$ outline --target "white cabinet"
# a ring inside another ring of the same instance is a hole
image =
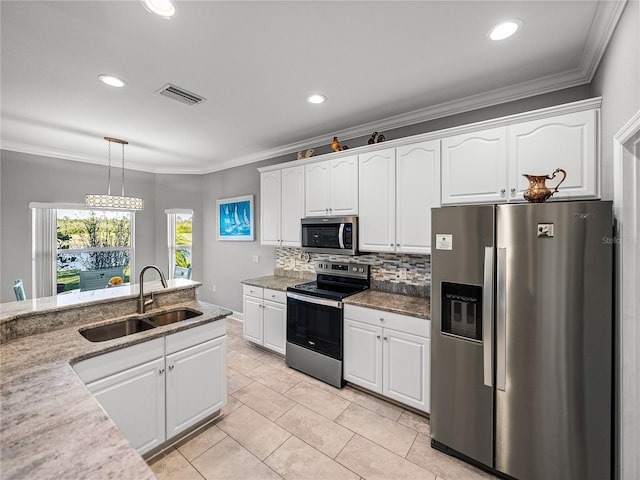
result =
[[[296,166],[261,173],[261,228],[261,244],[267,245],[299,247],[301,239],[300,226],[300,220],[305,216],[304,201],[304,166]]]
[[[442,195],[442,204],[487,203],[496,203],[506,201],[507,195],[507,147],[506,126],[453,136],[442,139],[441,183]]]
[[[588,198],[598,197],[597,181],[598,177],[596,155],[597,148],[596,123],[596,110],[587,110],[508,126],[509,146],[510,188],[516,188],[516,200],[524,201],[522,194],[527,188],[529,182],[522,174],[543,175],[551,175],[556,168],[561,168],[567,172],[567,178],[551,199]],[[560,173],[555,179],[546,181],[548,188],[554,187],[562,177]]]
[[[431,208],[439,205],[439,188],[440,142],[436,140],[371,152],[359,156],[359,250],[366,251],[426,254],[430,253],[431,233]]]
[[[414,317],[349,305],[344,306],[344,376],[345,380],[426,412],[430,412],[430,321]]]
[[[227,403],[226,379],[226,339],[224,322],[219,321],[202,325],[84,360],[74,365],[74,369],[109,416],[135,448],[142,454],[156,447],[221,409]]]
[[[226,403],[226,346],[225,337],[207,341],[186,349],[181,350],[166,357],[166,427],[168,439],[180,433],[221,409]]]
[[[563,168],[567,173],[567,178],[552,199],[585,198],[598,198],[597,124],[597,110],[585,110],[552,116],[490,129],[448,137],[442,140],[442,204],[524,202],[523,193],[529,184],[523,174],[542,175],[551,175],[556,168]],[[548,180],[547,187],[554,187],[563,176],[559,175],[553,180]]]
[[[116,424],[135,449],[143,453],[163,443],[166,439],[165,424],[165,361],[164,356],[155,360],[106,377],[88,384],[87,387],[109,416]]]
[[[286,348],[286,293],[279,291],[246,285],[243,285],[243,313],[244,317],[243,334],[244,338],[268,349],[284,355]]]
[[[354,155],[305,165],[305,206],[306,216],[325,216],[354,215],[358,214],[358,156]]]

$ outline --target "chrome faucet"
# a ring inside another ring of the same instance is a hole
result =
[[[144,296],[143,278],[146,270],[150,269],[154,269],[159,273],[161,282],[164,288],[168,287],[166,279],[162,271],[157,266],[153,265],[147,265],[141,270],[139,278],[140,290],[140,296],[138,301],[138,305],[137,312],[141,314],[145,313],[145,307],[154,303],[153,292],[150,299],[145,301]]]

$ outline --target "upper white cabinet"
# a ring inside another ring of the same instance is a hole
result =
[[[583,198],[597,198],[599,194],[598,183],[597,139],[596,130],[597,110],[585,110],[533,120],[495,128],[448,137],[442,140],[442,204],[524,202],[523,193],[529,185],[523,174],[542,175],[551,175],[556,168],[563,168],[567,173],[567,178],[552,199]],[[561,174],[546,183],[552,189],[562,178]]]
[[[442,139],[442,204],[481,203],[496,203],[505,201],[507,197],[507,151],[506,126],[491,129],[457,135]]]
[[[522,193],[528,188],[528,181],[522,174],[543,175],[551,175],[556,168],[561,168],[567,172],[566,179],[551,199],[584,198],[596,197],[598,193],[597,180],[597,159],[596,110],[588,110],[508,126],[510,170],[510,185],[516,189],[516,200],[523,201]],[[549,188],[554,187],[562,177],[561,173],[553,179],[546,182]]]
[[[430,242],[431,208],[439,205],[440,194],[439,190],[440,182],[439,168],[440,160],[440,142],[436,140],[367,153],[359,156],[359,250],[364,251],[391,252],[425,254],[430,252]]]
[[[305,165],[305,200],[306,216],[325,216],[354,215],[358,214],[358,157],[354,155]]]
[[[304,166],[296,166],[261,173],[261,244],[266,245],[299,247],[301,242],[300,223],[301,218],[305,216],[304,205]]]

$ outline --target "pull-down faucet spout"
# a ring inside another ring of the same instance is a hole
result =
[[[138,305],[137,312],[141,314],[145,313],[146,306],[150,305],[154,302],[153,296],[153,292],[150,299],[145,301],[144,297],[144,293],[143,280],[145,271],[149,269],[153,269],[157,271],[160,276],[161,282],[164,288],[168,287],[166,279],[163,273],[160,268],[154,265],[146,265],[141,271],[139,277],[140,292],[140,296],[138,300]]]

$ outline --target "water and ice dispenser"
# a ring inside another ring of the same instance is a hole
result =
[[[482,287],[477,285],[472,285],[448,282],[442,282],[441,287],[442,297],[441,302],[442,310],[441,333],[462,338],[474,341],[482,342]]]

